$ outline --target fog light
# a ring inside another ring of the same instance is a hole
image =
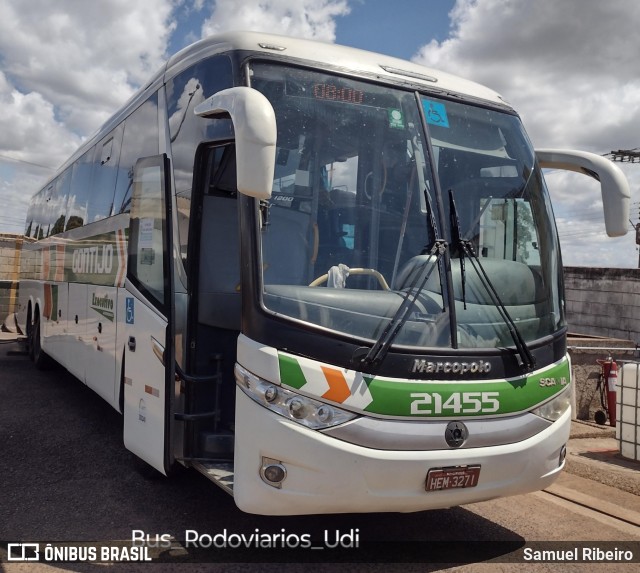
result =
[[[273,487],[280,488],[282,487],[282,482],[286,479],[287,473],[286,468],[278,461],[267,458],[263,458],[263,461],[260,474],[264,482]]]

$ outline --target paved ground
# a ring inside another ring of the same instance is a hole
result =
[[[587,422],[573,421],[572,426],[571,436],[568,448],[567,465],[568,472],[618,489],[640,497],[640,462],[625,459],[620,455],[619,444],[615,437],[615,428],[608,426],[598,426]]]

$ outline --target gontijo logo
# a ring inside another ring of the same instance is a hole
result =
[[[106,244],[101,247],[97,246],[75,249],[72,256],[72,269],[75,274],[111,274],[113,266],[113,244]]]

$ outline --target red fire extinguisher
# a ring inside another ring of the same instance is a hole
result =
[[[607,379],[607,402],[610,426],[616,426],[616,395],[617,373],[617,363],[612,358]]]

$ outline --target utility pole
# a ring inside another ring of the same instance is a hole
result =
[[[629,150],[622,150],[612,151],[605,156],[609,157],[612,161],[623,162],[636,163],[640,163],[640,148],[637,148]]]
[[[635,148],[630,150],[622,150],[612,151],[604,155],[612,161],[617,162],[640,163],[640,148]],[[636,243],[639,247],[639,256],[638,267],[640,270],[640,213],[639,216],[639,222],[635,226],[631,220],[630,222],[635,229],[636,233]]]
[[[640,212],[639,214],[639,221],[637,225],[633,225],[631,221],[632,226],[636,227],[635,228],[636,234],[636,243],[639,247],[639,256],[638,267],[640,270]]]

